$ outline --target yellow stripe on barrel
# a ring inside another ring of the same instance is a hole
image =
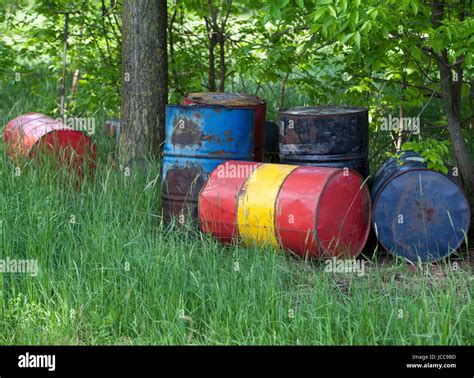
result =
[[[259,245],[270,245],[276,247],[280,246],[275,235],[275,204],[281,185],[285,179],[297,166],[269,164],[262,164],[250,175],[239,194],[238,203],[238,223],[239,235],[245,244],[250,246],[255,243]]]

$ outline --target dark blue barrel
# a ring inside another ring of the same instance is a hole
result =
[[[364,177],[369,176],[368,147],[368,109],[361,107],[339,106],[315,106],[313,107],[299,107],[286,109],[279,111],[280,125],[280,162],[286,164],[325,166],[342,168],[346,167],[356,170]]]
[[[433,170],[428,169],[420,156],[412,152],[407,152],[399,159],[389,159],[384,163],[375,176],[372,187],[371,193],[373,204],[373,225],[380,244],[389,252],[415,263],[419,261],[424,262],[435,261],[446,257],[457,249],[462,243],[468,231],[470,220],[470,210],[468,202],[462,188],[453,178]]]
[[[275,122],[271,121],[265,121],[265,133],[264,156],[264,162],[279,163],[279,130],[278,126]]]
[[[163,212],[166,222],[175,217],[181,215],[179,222],[187,221],[187,216],[191,215],[191,220],[197,220],[197,202],[198,196],[210,173],[216,166],[228,160],[252,160],[254,144],[254,109],[248,108],[234,108],[194,105],[169,105],[166,109],[166,136],[163,165],[162,196]]]

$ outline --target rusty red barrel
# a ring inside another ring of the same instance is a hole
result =
[[[265,138],[266,102],[260,98],[249,94],[233,93],[224,93],[210,92],[208,93],[190,93],[185,99],[183,104],[188,105],[195,104],[206,105],[223,106],[231,108],[251,108],[255,109],[254,136],[254,161],[260,162],[263,161]]]
[[[368,109],[362,107],[340,106],[327,106],[298,107],[280,110],[279,114],[280,122],[280,162],[288,164],[308,165],[338,167],[346,167],[357,170],[363,177],[367,177],[369,173],[368,148]]]
[[[200,224],[203,231],[211,234],[223,242],[241,240],[247,245],[268,245],[290,251],[300,256],[319,257],[342,256],[357,256],[364,247],[369,233],[371,221],[371,201],[369,192],[363,178],[354,170],[323,167],[265,164],[246,162],[230,161],[219,165],[212,173],[199,195],[198,208]]]
[[[73,152],[74,154],[74,167],[79,168],[87,158],[90,162],[92,167],[96,154],[96,149],[91,139],[82,132],[67,126],[62,123],[43,114],[37,113],[27,113],[16,118],[8,122],[4,130],[4,141],[7,146],[7,153],[14,159],[28,158],[37,156],[40,151],[55,155],[59,158],[61,163],[70,164]]]

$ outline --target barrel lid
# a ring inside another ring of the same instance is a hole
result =
[[[297,107],[282,109],[278,113],[288,115],[313,116],[323,116],[340,115],[365,112],[369,111],[366,107],[361,107],[338,105],[325,105],[321,106],[309,106]]]
[[[373,222],[379,242],[389,252],[416,263],[419,259],[423,262],[436,261],[449,255],[461,245],[469,228],[470,216],[470,209],[464,193],[458,185],[444,174],[425,168],[413,168],[406,171],[402,171],[388,180],[377,194],[373,206]]]
[[[201,104],[224,106],[256,106],[265,104],[266,102],[260,98],[249,94],[241,93],[230,93],[208,92],[198,92],[196,93],[191,93],[186,96],[186,99],[194,103]]]

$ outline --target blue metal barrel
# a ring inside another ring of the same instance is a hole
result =
[[[279,111],[280,125],[280,162],[286,164],[325,166],[344,168],[345,167],[355,169],[364,177],[369,176],[368,147],[368,109],[361,107],[339,106],[315,106],[313,107],[299,107],[286,109]]]
[[[186,222],[189,215],[193,221],[197,219],[197,202],[199,193],[213,169],[227,160],[252,160],[254,144],[254,109],[216,106],[188,105],[169,105],[166,109],[166,136],[163,165],[162,196],[163,212],[166,222],[175,217],[179,217],[178,222]]]
[[[371,193],[373,204],[373,225],[380,244],[389,252],[415,263],[419,261],[424,262],[435,261],[446,257],[456,250],[462,243],[468,231],[470,220],[470,208],[465,195],[460,185],[451,177],[427,168],[421,157],[413,152],[407,152],[398,160],[391,158],[384,163],[375,176],[372,187]]]

